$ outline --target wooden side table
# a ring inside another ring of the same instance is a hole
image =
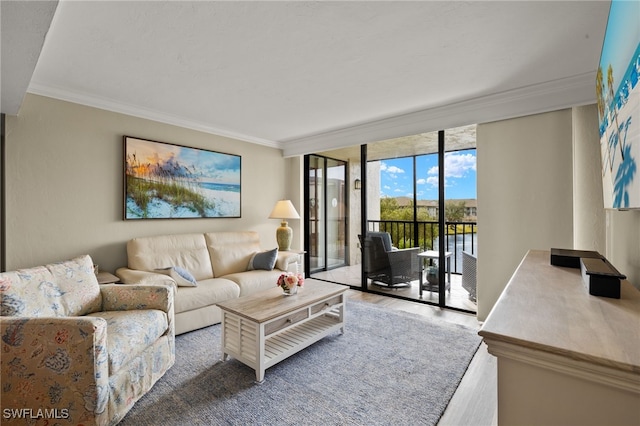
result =
[[[118,277],[108,272],[103,271],[99,271],[97,275],[97,279],[99,284],[110,284],[119,282],[120,280]]]

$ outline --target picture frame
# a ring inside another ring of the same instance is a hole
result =
[[[170,143],[161,142],[124,135],[124,195],[123,210],[124,220],[165,219],[210,218],[241,218],[241,156]]]
[[[640,176],[637,171],[640,157],[640,33],[637,29],[640,5],[636,2],[612,0],[599,63],[596,75],[596,96],[598,111],[602,175],[604,208],[621,210],[632,209],[640,209]]]

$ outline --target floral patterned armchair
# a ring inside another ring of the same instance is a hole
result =
[[[130,409],[175,362],[173,289],[162,285],[146,286],[99,285],[93,271],[93,260],[86,255],[68,261],[0,274],[0,351],[2,424],[55,424],[112,425],[118,423]]]

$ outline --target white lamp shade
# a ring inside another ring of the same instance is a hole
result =
[[[276,204],[268,218],[275,219],[299,219],[300,217],[290,200],[279,200]]]

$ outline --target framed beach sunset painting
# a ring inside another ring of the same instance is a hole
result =
[[[226,218],[241,218],[241,156],[131,137],[124,135],[124,199],[124,219]]]

